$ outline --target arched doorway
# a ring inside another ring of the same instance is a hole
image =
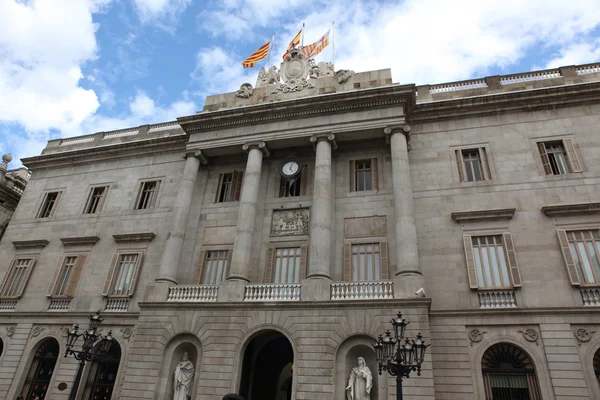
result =
[[[292,379],[293,373],[294,352],[290,342],[284,335],[276,331],[268,330],[254,337],[248,344],[244,352],[240,388],[240,394],[246,400],[292,400],[293,383]]]
[[[25,383],[21,392],[21,396],[26,400],[41,400],[45,399],[58,357],[60,349],[59,344],[55,338],[49,338],[42,342],[39,346],[36,352],[26,377]]]
[[[0,337],[0,357],[2,356],[3,352],[3,347],[4,347],[2,339]]]
[[[485,388],[486,400],[540,400],[542,399],[534,366],[529,356],[521,349],[513,345],[506,343],[499,343],[487,349],[482,359],[482,370]]]
[[[102,361],[93,361],[90,365],[83,394],[82,399],[87,400],[110,400],[112,396],[120,362],[121,354],[121,349],[119,344],[114,340],[107,355],[107,358]]]
[[[600,385],[600,349],[599,349],[595,352],[593,360],[593,367],[595,376],[599,383]]]

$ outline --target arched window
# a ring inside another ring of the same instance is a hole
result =
[[[112,395],[121,357],[121,348],[117,342],[113,341],[111,348],[107,355],[107,358],[102,361],[93,361],[90,366],[82,399],[87,400],[110,400]]]
[[[531,360],[525,352],[519,348],[510,344],[505,343],[501,343],[492,346],[486,351],[482,359],[482,369],[484,381],[486,400],[542,400],[538,382],[534,366]]]
[[[60,350],[58,342],[54,338],[49,338],[38,347],[26,378],[24,386],[21,392],[21,396],[26,400],[34,399],[41,400],[45,399],[51,379],[53,374]]]
[[[2,339],[0,339],[0,357],[2,356],[3,352],[3,345],[4,347]]]
[[[593,366],[595,375],[599,383],[600,383],[600,349],[599,349],[595,352],[593,360]]]

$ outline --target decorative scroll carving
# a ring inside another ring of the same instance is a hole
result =
[[[32,337],[36,337],[40,335],[45,328],[39,327],[40,326],[35,326],[32,331],[31,335]]]
[[[309,233],[309,208],[303,208],[301,209],[274,210],[272,219],[271,236],[283,236],[306,235]]]
[[[271,94],[275,94],[281,91],[282,93],[297,92],[302,90],[305,88],[313,88],[314,86],[309,82],[305,78],[300,80],[290,80],[283,83],[276,87],[272,90]]]
[[[575,331],[575,337],[577,340],[580,347],[582,343],[586,343],[590,341],[592,336],[595,332],[596,331],[588,331],[588,330],[584,328],[580,328]]]
[[[133,334],[133,332],[132,328],[128,327],[127,328],[121,329],[121,335],[125,340],[129,340]]]
[[[15,332],[15,327],[13,326],[9,326],[5,328],[6,330],[6,334],[9,338],[13,336]]]
[[[249,83],[243,83],[240,87],[240,88],[236,93],[236,97],[245,98],[249,98],[253,93],[253,88],[251,84]]]
[[[472,347],[474,343],[478,343],[482,341],[483,339],[483,335],[487,332],[481,331],[478,329],[472,329],[468,334],[469,339]]]
[[[539,335],[537,331],[529,328],[523,331],[520,330],[516,331],[522,334],[524,339],[529,342],[535,342],[537,346],[538,343],[539,345],[538,339],[539,341]]]

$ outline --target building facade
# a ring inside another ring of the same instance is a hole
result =
[[[256,87],[244,83],[237,92],[207,97],[203,112],[164,123],[51,141],[40,155],[23,161],[34,173],[0,245],[0,398],[68,399],[78,361],[64,357],[66,329],[99,309],[116,340],[107,363],[88,362],[78,394],[79,399],[173,399],[175,369],[186,352],[195,367],[188,394],[192,399],[215,400],[232,391],[250,400],[345,399],[349,374],[361,356],[373,374],[371,400],[395,399],[395,379],[378,373],[372,344],[400,309],[409,321],[408,337],[421,333],[430,344],[421,375],[403,381],[406,399],[598,399],[600,366],[600,176],[600,66],[596,64],[435,85],[394,85],[389,70],[356,73],[313,62],[293,51],[279,69],[261,70]]]

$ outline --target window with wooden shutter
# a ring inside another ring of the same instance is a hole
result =
[[[379,180],[378,165],[377,158],[372,158],[371,161],[372,180],[372,184],[371,189],[376,190],[380,189],[379,188]]]
[[[351,270],[352,272],[352,253],[351,244],[347,243],[344,246],[343,254],[344,258],[343,269],[343,280],[346,281],[351,281],[352,277]]]
[[[240,199],[242,186],[243,176],[243,172],[241,171],[234,171],[233,174],[232,189],[231,196],[229,201],[239,201]]]
[[[344,280],[352,281],[356,282],[361,281],[379,281],[389,279],[387,244],[386,242],[374,242],[372,243],[354,243],[346,244],[344,250]]]
[[[464,164],[464,163],[461,150],[456,150],[455,153],[456,154],[457,166],[459,174],[459,180],[462,182],[466,181],[465,177]]]
[[[140,267],[142,263],[143,252],[124,252],[116,254],[113,258],[107,279],[104,286],[103,295],[110,297],[131,297],[134,292],[139,274]]]
[[[84,208],[84,214],[95,214],[101,212],[108,192],[108,186],[100,186],[91,188],[86,204]]]
[[[356,163],[353,159],[349,163],[349,189],[351,192],[356,191]]]
[[[523,286],[517,262],[516,254],[512,238],[508,232],[502,235],[489,235],[477,236],[463,235],[463,241],[470,287],[474,289],[499,289],[517,287]]]
[[[350,166],[354,168],[353,178],[351,178],[351,191],[366,191],[376,189],[375,185],[374,180],[377,168],[376,166],[377,160],[375,157],[375,159],[361,160],[352,161]]]
[[[216,198],[216,203],[224,202],[239,201],[241,193],[241,188],[243,177],[243,171],[235,171],[230,173],[224,173],[220,174],[219,179]]]
[[[80,279],[81,275],[87,256],[85,255],[67,255],[61,258],[59,266],[55,272],[49,286],[47,296],[59,298],[62,297],[73,297],[75,293],[77,285]]]
[[[37,260],[37,257],[17,257],[12,261],[9,269],[4,278],[0,291],[0,298],[9,299],[16,299],[21,297],[28,282],[31,273]]]
[[[267,264],[265,270],[265,274],[264,281],[270,283],[281,284],[294,283],[298,283],[306,277],[307,259],[307,246],[277,247],[269,248],[267,252]]]
[[[218,285],[226,279],[231,261],[231,250],[208,250],[201,252],[201,260],[196,277],[195,283],[206,285]]]
[[[147,181],[141,183],[136,203],[135,209],[141,210],[142,209],[148,209],[153,208],[156,206],[160,184],[160,181]]]
[[[53,192],[49,192],[45,193],[43,201],[37,215],[37,218],[46,218],[54,216],[56,210],[62,193],[63,192],[57,191]]]
[[[589,285],[593,286],[600,285],[600,230],[596,229],[590,230],[576,230],[572,231],[558,230],[558,235],[561,248],[571,282],[574,285]]]
[[[563,175],[573,173],[582,172],[583,170],[581,162],[572,139],[568,138],[563,138],[565,139],[540,142],[537,144],[541,159],[546,175]]]
[[[471,182],[491,180],[491,174],[486,150],[483,146],[478,148],[475,148],[456,150],[457,163],[460,181],[463,182]]]
[[[563,144],[567,154],[567,156],[570,162],[571,171],[575,173],[584,171],[583,170],[579,157],[572,140],[568,138],[563,139]]]
[[[273,277],[273,269],[275,252],[275,248],[272,247],[267,249],[266,262],[265,269],[263,277],[263,283],[272,283]]]

